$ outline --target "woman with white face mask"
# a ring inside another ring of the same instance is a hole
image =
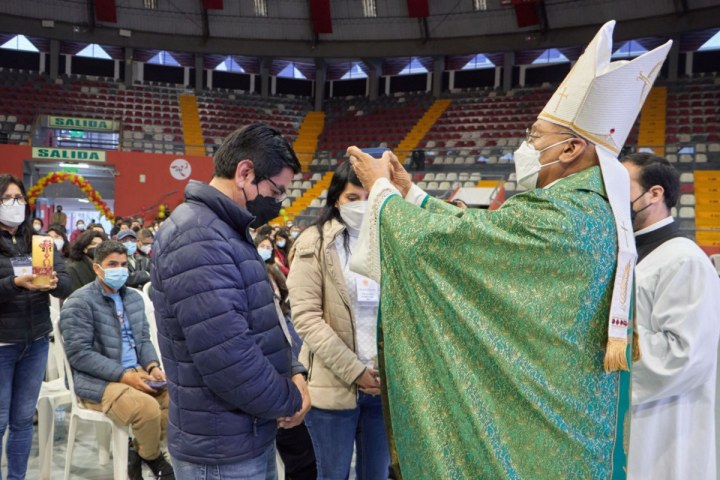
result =
[[[349,260],[357,241],[367,205],[368,192],[363,187],[347,161],[336,169],[328,191],[327,203],[314,226],[307,228],[296,241],[290,254],[291,264],[288,285],[294,326],[304,342],[299,359],[308,368],[308,386],[311,392],[312,406],[305,419],[315,450],[319,480],[348,478],[354,447],[357,453],[356,476],[359,480],[388,478],[389,456],[380,396],[381,388],[377,365],[377,315],[379,300],[379,286],[371,280],[350,271]]]
[[[49,287],[34,286],[31,263],[33,230],[30,211],[24,186],[18,178],[7,174],[0,174],[0,393],[0,412],[9,412],[9,416],[0,416],[0,438],[9,430],[6,448],[8,463],[7,479],[20,479],[25,478],[33,433],[33,417],[46,367],[50,335],[51,329],[49,292],[62,299],[70,294],[70,281],[64,267],[62,256],[54,249],[54,273]]]

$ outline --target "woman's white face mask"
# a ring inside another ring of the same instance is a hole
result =
[[[12,228],[16,227],[23,223],[25,219],[25,213],[26,207],[25,205],[14,202],[14,204],[9,206],[0,205],[0,223]]]
[[[539,173],[541,169],[555,164],[561,162],[558,160],[541,165],[540,158],[542,153],[547,150],[561,144],[573,140],[570,138],[551,145],[539,151],[533,146],[524,141],[521,145],[513,154],[517,179],[517,183],[529,190],[537,189],[537,181]]]
[[[367,210],[368,201],[354,201],[341,205],[339,208],[342,220],[349,229],[358,231],[361,227],[363,219]]]

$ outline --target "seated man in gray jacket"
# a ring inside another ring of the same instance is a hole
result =
[[[127,250],[120,242],[107,240],[95,248],[93,269],[98,277],[95,281],[75,291],[65,302],[61,312],[60,327],[74,382],[75,392],[87,408],[104,412],[115,422],[131,426],[135,439],[129,455],[128,475],[130,479],[141,479],[141,458],[159,479],[174,479],[173,469],[161,453],[160,442],[167,429],[168,393],[162,384],[166,378],[159,366],[158,356],[152,344],[142,296],[136,291],[125,286],[128,276],[128,261]]]

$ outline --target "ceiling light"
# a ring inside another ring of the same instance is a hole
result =
[[[89,168],[89,164],[85,163],[70,163],[62,162],[58,165],[61,167],[68,167],[85,168]]]

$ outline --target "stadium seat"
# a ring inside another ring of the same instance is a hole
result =
[[[695,211],[694,207],[686,206],[679,208],[679,218],[684,219],[694,219],[695,217]]]
[[[695,195],[693,194],[682,194],[680,197],[680,205],[683,206],[694,206],[695,204]]]

